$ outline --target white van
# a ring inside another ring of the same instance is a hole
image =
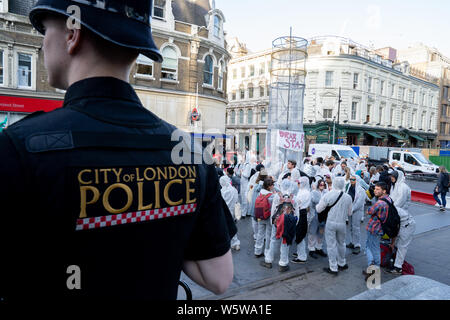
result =
[[[423,154],[419,152],[415,152],[399,150],[390,150],[389,153],[389,162],[391,165],[394,161],[401,165],[402,168],[408,173],[414,174],[418,176],[429,177],[435,177],[439,171],[438,166],[429,161]]]
[[[333,156],[337,160],[341,160],[341,158],[350,159],[348,158],[359,159],[359,157],[351,147],[345,145],[329,144],[309,144],[308,154],[314,159],[320,157],[324,158]]]

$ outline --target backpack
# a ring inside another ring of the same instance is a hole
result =
[[[268,195],[259,194],[257,198],[256,199],[255,204],[254,215],[256,219],[265,220],[266,220],[270,217],[271,213],[271,206],[269,200],[268,200],[272,193],[266,194]]]
[[[414,275],[415,273],[414,267],[406,261],[405,260],[402,266],[402,275]]]
[[[384,233],[388,235],[391,239],[397,236],[399,232],[400,228],[400,218],[398,212],[393,203],[394,202],[391,202],[386,199],[379,199],[387,203],[389,207],[388,210],[387,217],[384,222],[382,221],[381,220],[381,225]]]
[[[280,193],[279,192],[280,200],[281,198],[280,203],[277,207],[275,213],[272,218],[272,224],[276,226],[277,221],[280,216],[285,213],[288,214],[293,214],[294,209],[293,202],[293,198],[292,200],[293,194],[288,197],[282,197],[284,196]]]

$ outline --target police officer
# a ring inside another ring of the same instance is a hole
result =
[[[53,112],[34,114],[11,126],[0,135],[1,165],[0,201],[2,205],[0,231],[2,250],[0,297],[5,301],[29,299],[65,298],[176,299],[180,274],[182,270],[197,283],[217,294],[226,291],[234,275],[229,240],[236,232],[220,193],[217,175],[214,166],[203,163],[185,162],[176,164],[171,157],[172,149],[187,141],[171,141],[171,134],[177,129],[144,108],[128,81],[132,67],[138,55],[143,54],[157,62],[163,60],[152,38],[150,20],[152,1],[126,0],[95,1],[39,0],[30,12],[30,19],[34,27],[44,35],[43,48],[50,86],[67,90],[63,107]]]

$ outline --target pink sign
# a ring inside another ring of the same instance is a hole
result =
[[[297,152],[299,152],[303,151],[304,147],[304,133],[300,132],[282,130],[278,130],[277,143],[278,147],[289,150]]]

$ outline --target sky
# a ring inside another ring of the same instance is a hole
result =
[[[399,49],[406,48],[417,43],[422,43],[430,47],[435,47],[445,56],[450,57],[450,0],[381,0],[377,1],[351,0],[317,0],[313,1],[295,0],[216,0],[216,8],[220,9],[225,15],[225,22],[224,29],[228,33],[227,37],[238,37],[240,41],[246,43],[248,49],[254,52],[271,48],[273,40],[281,36],[288,36],[292,26],[294,36],[302,37],[307,39],[316,36],[332,35],[343,36],[368,47],[382,48],[390,46]]]

